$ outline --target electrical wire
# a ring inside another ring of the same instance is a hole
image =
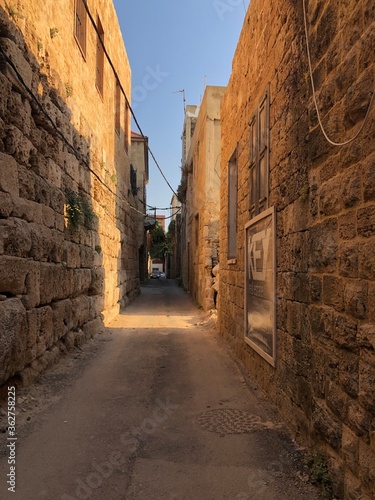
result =
[[[181,207],[179,207],[179,209],[173,214],[167,217],[163,217],[165,218],[162,220],[167,220],[172,218],[176,216],[181,210]]]
[[[364,128],[368,118],[371,109],[373,104],[375,91],[373,89],[372,95],[367,110],[366,114],[361,125],[359,129],[356,133],[351,139],[341,142],[336,142],[330,139],[324,128],[321,118],[320,113],[317,102],[315,85],[314,83],[312,67],[308,33],[307,19],[306,4],[305,0],[303,0],[304,27],[305,29],[306,46],[309,69],[311,83],[314,103],[317,114],[318,121],[322,132],[324,136],[329,143],[334,146],[343,146],[348,144],[354,141],[360,134]]]
[[[165,217],[161,220],[165,221],[171,219],[177,215],[179,215],[177,214],[181,211],[181,207],[180,206],[179,210],[178,210],[173,214],[171,216]]]
[[[144,206],[152,210],[165,210],[178,209],[182,207],[178,206],[174,207],[172,206],[164,208],[156,207],[155,207],[146,203],[142,200],[139,200]]]
[[[168,181],[151,149],[148,143],[138,122],[133,110],[130,105],[131,104],[128,104],[131,113],[135,123],[136,124],[139,131],[145,141],[148,150],[155,164],[166,183],[175,196],[178,197],[177,193],[176,192]]]
[[[145,215],[130,204],[127,200],[120,196],[110,188],[90,166],[89,164],[82,156],[66,138],[46,111],[33,92],[27,85],[10,57],[6,53],[0,45],[0,53],[13,70],[18,80],[27,92],[51,125],[57,134],[67,147],[74,155],[93,175],[107,190],[117,198],[126,203],[131,209],[144,217]]]
[[[179,208],[175,213],[169,216],[163,217],[162,219],[158,219],[158,216],[156,216],[156,219],[154,215],[150,214],[148,214],[149,219],[150,218],[154,218],[154,219],[164,221],[174,217],[181,211],[181,208]]]
[[[100,32],[96,24],[88,7],[86,0],[83,0],[84,5],[85,9],[94,28],[97,34],[105,55],[119,84],[121,90],[125,98],[128,107],[134,120],[139,132],[144,140],[148,150],[155,164],[166,183],[173,193],[177,196],[177,194],[168,181],[157,160],[148,143],[148,141],[142,130],[133,110],[130,103],[126,93],[122,86],[121,82],[118,76],[117,72],[107,51],[103,40]]]

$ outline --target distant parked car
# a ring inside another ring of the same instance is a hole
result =
[[[163,272],[159,272],[159,278],[165,278],[166,276],[167,275]]]
[[[150,274],[150,278],[153,279],[159,279],[160,275],[160,271],[154,271]]]

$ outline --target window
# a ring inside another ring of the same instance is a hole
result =
[[[137,173],[132,163],[130,166],[130,181],[131,191],[133,195],[134,196],[136,196],[138,194],[137,183]]]
[[[97,19],[97,31],[98,29],[97,37],[96,60],[96,86],[100,94],[103,96],[104,72],[104,32],[99,17]]]
[[[237,147],[228,163],[228,215],[227,238],[228,241],[227,246],[227,256],[228,260],[235,259],[237,255],[237,199],[238,179],[237,156]]]
[[[266,92],[263,96],[250,122],[250,219],[251,219],[268,208],[269,198],[269,140],[269,85]]]
[[[78,45],[81,51],[83,56],[86,57],[86,24],[87,14],[83,0],[75,0],[75,18],[74,35]]]
[[[120,135],[121,125],[121,117],[120,113],[121,109],[121,91],[120,84],[117,78],[116,77],[115,88],[115,130],[118,135]]]

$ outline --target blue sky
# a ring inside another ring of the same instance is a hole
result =
[[[149,139],[150,146],[170,184],[176,190],[180,180],[181,154],[181,136],[184,116],[182,94],[173,92],[185,89],[187,104],[199,104],[204,92],[205,76],[207,85],[226,85],[229,79],[233,57],[242,26],[249,0],[191,0],[184,2],[176,0],[113,0],[115,5],[132,71],[132,105],[143,132]],[[147,201],[150,205],[158,207],[169,207],[172,193],[150,157],[150,179],[147,191]],[[133,124],[133,130],[138,131]]]

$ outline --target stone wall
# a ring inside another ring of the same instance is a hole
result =
[[[221,216],[219,318],[220,332],[228,338],[250,372],[268,394],[301,441],[323,452],[329,461],[335,493],[338,498],[375,498],[375,260],[375,175],[374,108],[370,112],[363,130],[355,141],[341,147],[329,145],[319,126],[312,98],[304,35],[302,2],[251,0],[233,63],[233,71],[222,106]],[[318,104],[326,131],[336,142],[345,141],[354,136],[364,120],[374,86],[374,7],[371,1],[324,2],[309,0],[308,5],[308,26],[312,64]],[[277,350],[276,369],[269,364],[244,342],[244,227],[249,219],[250,120],[269,83],[270,87],[270,164],[269,183],[270,203],[277,211]],[[236,261],[227,262],[227,164],[238,142],[238,232]]]
[[[121,112],[121,130],[117,133],[114,126],[115,94],[115,75],[108,61],[104,60],[104,87],[102,97],[95,86],[96,34],[94,27],[87,18],[87,51],[84,59],[73,35],[74,19],[74,1],[66,0],[57,5],[53,2],[0,2],[0,46],[5,55],[0,55],[0,343],[0,386],[12,376],[29,383],[51,363],[58,359],[61,352],[85,341],[103,328],[103,320],[108,321],[139,292],[138,265],[138,251],[132,235],[143,220],[142,214],[132,208],[128,199],[130,181],[128,145],[124,143],[126,126],[125,110]],[[126,94],[130,98],[130,71],[112,1],[104,6],[93,0],[87,3],[95,16],[99,13],[105,33],[105,44]],[[121,109],[125,109],[125,99],[122,94]]]
[[[149,180],[148,137],[143,138],[140,134],[131,132],[131,149],[130,154],[132,166],[135,172],[135,180],[134,178],[135,188],[131,185],[130,194],[131,200],[134,207],[141,211],[145,212],[146,202],[146,186]],[[148,259],[146,235],[144,224],[144,218],[141,217],[137,229],[136,242],[138,250],[139,260],[139,277],[140,281],[146,280],[148,276],[147,267]]]
[[[220,189],[219,163],[220,149],[220,107],[225,88],[221,87],[207,86],[203,97],[193,135],[186,159],[187,171],[186,211],[183,219],[186,235],[186,243],[183,248],[182,265],[183,284],[198,304],[202,306],[205,311],[214,307],[214,292],[212,288],[213,280],[212,269],[218,263],[219,233],[219,206],[218,201]]]

